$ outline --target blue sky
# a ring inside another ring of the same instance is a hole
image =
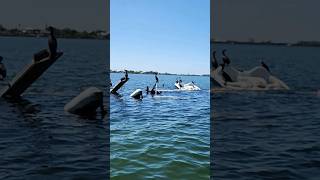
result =
[[[110,65],[112,70],[119,70],[128,69],[132,70],[153,71],[174,73],[195,74],[209,74],[210,64],[210,0],[115,0],[111,0],[110,9],[110,31],[111,35],[110,46]]]

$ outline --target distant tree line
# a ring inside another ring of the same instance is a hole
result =
[[[59,38],[65,38],[86,39],[110,39],[110,34],[105,31],[101,30],[92,31],[88,32],[89,31],[79,31],[74,29],[68,28],[61,28],[63,29],[56,28],[56,36]],[[9,29],[0,24],[0,36],[13,36],[34,37],[45,37],[48,35],[48,31],[45,29],[33,29],[29,28],[21,29],[15,28]]]
[[[315,47],[320,47],[320,41],[299,41],[295,43],[290,43],[274,42],[270,41],[272,40],[264,41],[255,41],[255,40],[251,38],[247,41],[239,41],[229,40],[221,41],[213,39],[211,39],[211,43],[220,44],[239,44],[256,45],[272,45],[289,46],[298,46]]]
[[[133,74],[157,74],[155,73],[159,74],[160,74],[160,73],[153,71],[145,71],[147,72],[141,71],[127,70],[128,73]],[[124,73],[124,69],[123,71],[121,70],[119,71],[115,70],[111,70],[112,73]],[[165,73],[168,74],[170,73]],[[162,72],[161,74],[163,74]]]
[[[127,70],[129,74],[153,74],[153,75],[157,73],[157,74],[162,75],[176,75],[191,76],[209,76],[209,74],[200,75],[188,74],[182,74],[166,73],[168,72],[163,73],[154,71],[141,71]],[[114,70],[110,70],[111,73],[124,73],[124,69],[123,72],[121,69],[120,71]]]
[[[318,41],[300,41],[294,44],[291,45],[295,46],[305,46],[316,47],[320,47],[320,42]]]

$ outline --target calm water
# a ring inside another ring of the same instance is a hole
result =
[[[209,173],[210,127],[209,82],[209,77],[197,76],[183,76],[181,77],[184,82],[189,82],[194,81],[203,90],[196,92],[165,92],[161,95],[152,97],[147,95],[141,100],[134,100],[128,96],[137,88],[145,89],[148,86],[152,86],[155,81],[154,75],[139,75],[129,74],[130,81],[118,92],[123,96],[119,97],[112,94],[110,98],[111,112],[110,133],[111,131],[111,179],[188,179],[192,180],[197,179],[209,179]],[[159,75],[161,87],[164,83],[164,89],[174,89],[174,83],[178,76]],[[117,82],[124,74],[112,74],[111,79],[113,83]]]
[[[319,48],[289,47],[279,46],[220,45],[211,46],[220,53],[223,48],[226,48],[233,64],[244,69],[250,68],[259,64],[261,57],[268,64],[274,74],[288,84],[291,90],[287,91],[249,92],[245,91],[216,93],[212,95],[211,99],[213,115],[213,165],[211,169],[214,179],[315,179],[319,179],[320,171],[320,93],[316,93],[320,90],[320,53]]]
[[[0,99],[0,152],[1,156],[0,161],[0,179],[59,179],[64,178],[105,179],[107,175],[108,164],[109,160],[107,153],[109,144],[108,127],[109,127],[107,118],[103,118],[99,115],[89,118],[83,118],[65,113],[63,109],[64,105],[77,95],[84,89],[91,86],[95,86],[102,89],[105,88],[105,82],[107,49],[105,41],[93,40],[70,40],[60,39],[59,49],[64,51],[63,57],[44,73],[42,77],[26,91],[21,102],[10,102]],[[4,57],[3,61],[7,67],[9,80],[22,68],[28,63],[30,63],[33,53],[38,51],[47,47],[47,39],[21,38],[0,38],[0,55]]]

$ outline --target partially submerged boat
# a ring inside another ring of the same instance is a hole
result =
[[[192,82],[184,84],[183,82],[179,81],[174,84],[177,89],[187,91],[197,91],[202,90]]]
[[[236,90],[289,90],[290,88],[282,81],[278,78],[272,74],[265,68],[261,66],[258,66],[246,71],[240,71],[233,67],[233,66],[227,65],[223,66],[219,66],[215,69],[213,71],[211,76],[213,81],[214,85],[220,87],[227,89]]]
[[[129,80],[128,75],[128,73],[126,69],[125,71],[125,76],[118,81],[118,82],[114,87],[110,87],[110,93],[114,94],[118,94],[117,91]]]
[[[9,82],[0,90],[0,97],[7,98],[15,98],[20,97],[22,93],[36,81],[53,63],[63,55],[63,53],[58,51],[54,57],[49,56],[49,53],[45,52],[47,53],[40,53],[44,55],[44,56],[35,57],[32,63],[28,65]]]
[[[67,112],[75,114],[84,115],[92,114],[96,113],[97,109],[100,107],[102,112],[104,110],[103,103],[103,91],[95,87],[90,87],[82,92],[77,96],[72,99],[69,103],[65,105],[64,110]]]
[[[143,91],[141,89],[137,89],[132,93],[131,93],[130,97],[131,97],[135,99],[142,99],[143,97]]]

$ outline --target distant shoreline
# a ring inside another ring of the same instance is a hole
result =
[[[154,75],[156,73],[160,75],[169,75],[184,76],[211,76],[208,74],[199,75],[193,74],[181,74],[169,73],[165,73],[150,71],[138,71],[128,70],[128,74],[145,74]],[[110,73],[124,73],[124,71],[122,71],[110,70]]]
[[[103,40],[110,39],[110,33],[107,32],[103,30],[90,31],[79,31],[74,29],[68,28],[63,28],[61,29],[55,28],[55,34],[57,38],[74,39],[101,39]],[[0,24],[0,37],[33,37],[37,38],[46,37],[48,36],[48,32],[45,27],[45,29],[22,28],[7,29]]]
[[[56,37],[59,41],[59,39],[78,40],[101,40],[101,41],[105,40],[109,40],[110,39],[94,38],[84,38],[68,37]],[[46,39],[49,37],[47,36],[43,36],[39,37],[35,36],[4,36],[0,35],[0,38],[30,38],[35,39],[33,38],[40,39]]]
[[[320,47],[320,41],[299,41],[295,43],[283,43],[267,41],[253,42],[255,41],[235,41],[229,40],[223,41],[211,40],[210,43],[217,44],[224,44],[249,45],[263,45],[276,46],[280,46],[297,47]]]

